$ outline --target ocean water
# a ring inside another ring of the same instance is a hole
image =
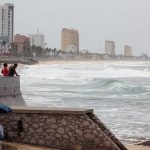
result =
[[[18,71],[21,75],[21,89],[25,99],[28,105],[32,106],[53,107],[62,107],[85,108],[90,108],[94,109],[95,114],[103,121],[118,138],[124,142],[129,143],[134,143],[139,142],[150,139],[150,63],[146,62],[100,62],[49,62],[28,66],[24,66],[18,69]]]

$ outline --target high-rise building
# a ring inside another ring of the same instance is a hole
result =
[[[115,56],[115,42],[113,41],[105,41],[105,53],[106,55]]]
[[[11,43],[13,43],[14,27],[14,5],[9,3],[7,3],[3,5],[0,5],[0,48],[2,52],[2,48],[5,52],[5,50],[9,49]]]
[[[61,50],[63,51],[67,51],[71,48],[69,47],[73,48],[74,46],[74,51],[79,52],[79,35],[78,30],[70,29],[63,28],[61,34]]]
[[[43,34],[36,33],[38,34],[31,34],[29,35],[30,41],[31,46],[34,46],[32,45],[37,46],[43,48],[45,48],[46,43],[45,45],[45,39]]]
[[[125,45],[124,50],[125,56],[130,57],[132,56],[132,47],[127,45]]]

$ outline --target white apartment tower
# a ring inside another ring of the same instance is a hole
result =
[[[13,42],[14,30],[14,5],[9,3],[7,3],[3,5],[0,5],[0,46],[2,49],[2,45],[5,49],[8,49],[9,48],[11,43]]]
[[[113,41],[105,41],[105,53],[106,55],[115,56],[115,42]]]
[[[32,45],[40,47],[44,49],[45,47],[45,39],[43,34],[42,34],[36,33],[38,34],[31,34],[29,35],[30,41],[31,46],[34,46]]]

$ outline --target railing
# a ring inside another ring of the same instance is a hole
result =
[[[5,96],[16,95],[21,94],[20,89],[20,77],[17,76],[13,77],[6,77],[0,76],[0,96]]]

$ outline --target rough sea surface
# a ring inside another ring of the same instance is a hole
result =
[[[142,141],[150,139],[150,62],[106,62],[95,61],[91,62],[47,62],[29,66],[24,66],[17,71],[21,74],[21,89],[24,97],[28,105],[32,106],[49,107],[57,107],[90,108],[94,109],[95,114],[107,125],[116,136],[124,142],[130,143]]]

